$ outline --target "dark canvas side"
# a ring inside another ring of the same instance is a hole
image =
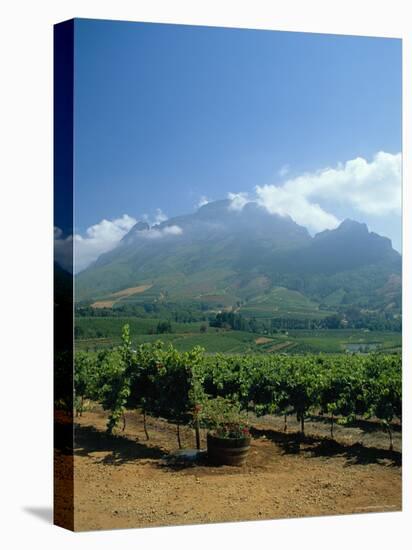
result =
[[[71,237],[73,233],[73,110],[74,50],[74,21],[70,20],[54,26],[54,217],[55,239],[54,274],[54,523],[69,530],[74,530],[74,500],[73,425],[73,243]],[[61,246],[63,242],[65,262],[61,262]],[[60,250],[55,247],[58,239]]]

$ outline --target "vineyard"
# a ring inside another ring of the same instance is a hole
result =
[[[402,392],[401,357],[395,354],[341,355],[305,355],[301,356],[269,355],[206,355],[200,346],[185,352],[179,352],[170,344],[166,345],[160,341],[142,344],[134,348],[131,341],[129,326],[124,325],[122,335],[122,341],[119,346],[94,353],[78,351],[75,357],[75,403],[78,416],[82,414],[85,400],[97,401],[108,413],[107,429],[110,434],[119,423],[125,428],[127,410],[137,410],[142,413],[146,439],[151,438],[146,423],[146,416],[163,419],[176,425],[177,442],[181,447],[180,428],[190,426],[197,432],[201,427],[208,428],[210,424],[209,412],[215,404],[224,400],[248,416],[284,415],[284,431],[288,429],[288,417],[293,414],[299,422],[302,436],[305,432],[305,419],[311,414],[319,414],[329,419],[331,435],[333,439],[335,422],[344,425],[358,418],[377,418],[388,432],[389,449],[392,449],[392,421],[402,421]]]

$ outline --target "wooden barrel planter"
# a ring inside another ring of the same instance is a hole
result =
[[[241,466],[245,464],[250,447],[251,438],[250,436],[239,438],[223,438],[207,433],[207,450],[208,460],[212,463],[218,465],[224,465]]]

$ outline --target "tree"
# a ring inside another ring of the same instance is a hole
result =
[[[156,332],[159,334],[172,333],[172,326],[170,321],[168,320],[164,321],[159,321],[159,323],[157,325]]]

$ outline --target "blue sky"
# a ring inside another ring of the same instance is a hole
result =
[[[76,231],[84,236],[87,229],[103,220],[121,219],[125,214],[136,220],[145,214],[154,219],[157,208],[168,216],[191,212],[203,197],[212,200],[226,197],[230,193],[260,199],[276,211],[277,204],[292,212],[316,204],[329,216],[315,221],[316,211],[312,209],[308,219],[314,233],[324,223],[349,217],[367,222],[370,228],[392,238],[396,247],[400,248],[400,208],[374,207],[373,201],[396,187],[400,166],[401,138],[401,40],[389,39],[106,21],[75,20],[75,193]],[[299,198],[304,187],[304,203],[291,204],[293,190]],[[383,188],[374,186],[371,178],[391,180]],[[289,191],[280,196],[278,190],[286,181]],[[319,172],[329,167],[336,171],[326,175]],[[365,160],[354,165],[344,164],[359,158]],[[360,204],[372,200],[369,211]],[[316,192],[307,191],[312,181]],[[375,157],[381,151],[390,156]],[[363,192],[356,196],[358,183]]]

